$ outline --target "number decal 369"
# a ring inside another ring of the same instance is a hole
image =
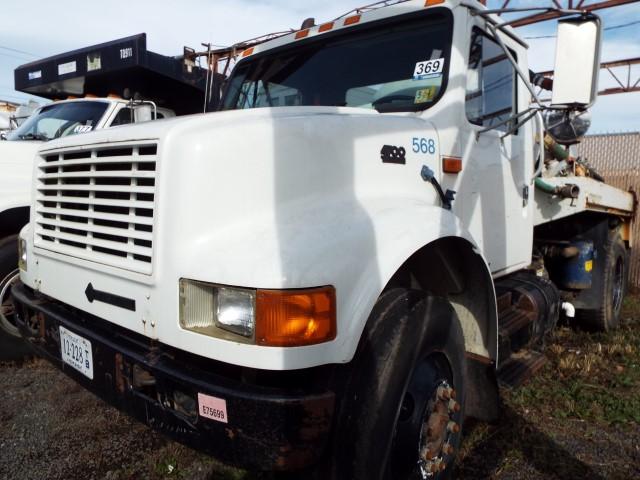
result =
[[[412,140],[413,153],[418,153],[434,155],[436,152],[436,143],[434,139],[422,138],[414,137]]]

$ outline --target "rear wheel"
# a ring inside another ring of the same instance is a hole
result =
[[[603,280],[602,287],[592,293],[597,296],[599,308],[578,310],[578,319],[587,328],[599,331],[609,331],[618,327],[623,301],[627,288],[628,268],[629,256],[624,242],[617,230],[611,232],[604,249],[605,253],[603,264]]]
[[[17,238],[15,235],[0,240],[0,360],[15,360],[20,359],[30,352],[29,348],[22,338],[15,323],[15,310],[10,296],[12,286],[19,280]]]
[[[394,289],[384,293],[373,310],[356,356],[350,368],[350,374],[340,409],[336,431],[333,473],[332,478],[361,480],[368,479],[448,479],[460,440],[464,401],[464,346],[461,328],[455,312],[446,300],[434,297],[426,297],[420,290]]]

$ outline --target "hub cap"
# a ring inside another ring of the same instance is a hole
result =
[[[19,271],[16,269],[8,274],[6,277],[0,280],[0,328],[10,334],[16,336],[20,335],[15,323],[15,309],[10,297],[11,289],[19,280]]]
[[[386,477],[395,480],[413,479],[423,480],[440,478],[453,460],[460,430],[458,419],[461,406],[456,399],[456,392],[453,388],[451,369],[445,356],[439,353],[435,353],[419,361],[413,371],[403,399],[396,424],[389,465]]]
[[[622,257],[618,257],[615,264],[613,283],[612,296],[613,312],[616,316],[622,305],[624,285],[624,261]]]
[[[460,410],[460,405],[455,401],[456,393],[446,381],[442,381],[438,386],[427,406],[420,441],[418,466],[422,479],[434,478],[436,474],[446,469],[447,461],[455,452],[453,445],[452,436],[460,432],[460,427],[453,419],[454,415]]]

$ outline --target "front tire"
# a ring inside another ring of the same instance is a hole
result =
[[[12,286],[16,283],[19,278],[18,261],[17,240],[17,236],[14,235],[0,240],[0,360],[18,360],[30,353],[30,350],[22,338],[15,323],[15,311],[10,296]]]
[[[464,342],[458,318],[449,303],[442,298],[425,296],[424,292],[399,288],[387,291],[379,299],[370,317],[355,358],[351,365],[343,398],[340,407],[334,443],[335,447],[332,477],[336,479],[373,480],[434,479],[441,480],[449,477],[461,437],[464,404],[465,382]]]

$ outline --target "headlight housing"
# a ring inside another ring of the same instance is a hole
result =
[[[27,270],[27,241],[23,238],[19,238],[18,241],[19,266],[19,269],[26,272]]]
[[[290,347],[311,345],[331,341],[337,337],[335,290],[332,286],[300,290],[257,290],[217,285],[185,279],[180,279],[180,324],[184,329],[214,337],[238,342],[269,346]]]
[[[180,283],[180,324],[184,329],[211,336],[247,343],[253,343],[255,328],[255,291],[251,290],[219,286],[206,283],[182,279]]]

